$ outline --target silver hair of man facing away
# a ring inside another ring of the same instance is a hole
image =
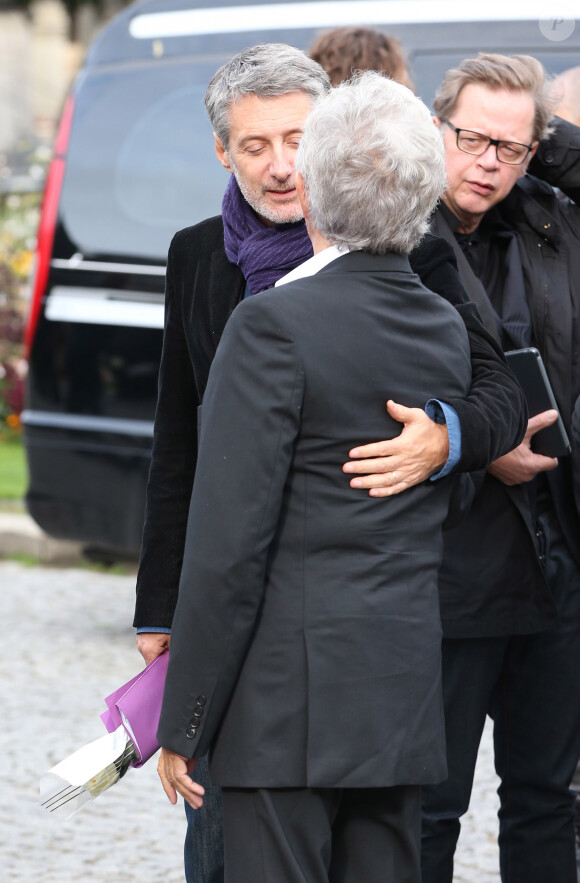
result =
[[[303,177],[311,222],[326,239],[337,245],[382,254],[388,251],[408,254],[427,231],[429,218],[445,185],[444,149],[440,132],[435,128],[428,108],[407,88],[374,72],[368,72],[354,77],[317,102],[307,121],[297,155],[296,167]]]
[[[313,103],[330,90],[330,80],[323,68],[300,50],[285,44],[272,43],[257,45],[242,51],[217,71],[210,82],[204,98],[205,107],[214,130],[227,150],[229,145],[229,111],[231,104],[252,93],[260,98],[271,98],[301,91],[311,96]]]

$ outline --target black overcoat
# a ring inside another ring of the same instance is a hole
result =
[[[578,461],[577,434],[571,431],[572,412],[580,390],[580,205],[580,128],[560,120],[552,137],[541,144],[528,173],[496,208],[505,224],[516,233],[535,345],[541,352],[565,426],[569,431],[574,449],[573,457],[562,457],[557,470],[545,473],[553,507],[573,557],[580,568],[580,521],[573,497],[572,459]],[[523,634],[541,630],[556,622],[552,595],[545,581],[540,555],[543,550],[536,531],[535,511],[526,485],[508,487],[487,473],[475,477],[477,493],[468,518],[445,535],[446,552],[440,575],[440,586],[444,635],[454,638]],[[454,248],[461,279],[471,300],[476,303],[488,332],[497,336],[497,326],[488,296],[463,254],[442,211],[436,211],[432,229]],[[571,199],[561,198],[550,185],[559,186]]]

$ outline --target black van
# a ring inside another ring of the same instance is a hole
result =
[[[140,544],[162,338],[164,272],[167,249],[174,231],[219,212],[227,175],[214,157],[212,133],[201,104],[205,88],[216,69],[240,49],[258,42],[283,41],[307,50],[319,32],[348,23],[378,27],[399,38],[407,52],[418,94],[429,104],[445,70],[481,50],[535,54],[553,74],[577,64],[580,56],[580,24],[562,18],[544,22],[545,2],[506,3],[504,16],[493,3],[493,21],[486,14],[489,3],[473,14],[462,0],[327,0],[286,3],[270,0],[211,0],[193,5],[189,0],[144,0],[127,8],[106,27],[91,49],[64,109],[47,183],[38,239],[37,261],[27,333],[30,367],[26,409],[22,415],[30,476],[27,503],[31,515],[48,533],[125,554],[136,554]]]

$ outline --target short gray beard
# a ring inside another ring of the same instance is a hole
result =
[[[304,220],[302,210],[298,203],[294,214],[289,217],[285,217],[269,206],[256,204],[252,194],[249,191],[230,158],[230,164],[234,175],[243,196],[253,210],[260,216],[265,218],[275,224],[294,223]]]

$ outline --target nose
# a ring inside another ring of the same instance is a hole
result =
[[[497,157],[497,150],[496,145],[490,143],[483,154],[479,155],[477,158],[478,164],[483,168],[487,170],[494,169],[499,165],[499,161]]]
[[[278,145],[273,148],[271,156],[269,172],[271,176],[280,181],[285,181],[294,173],[294,163],[296,151],[283,145]]]

